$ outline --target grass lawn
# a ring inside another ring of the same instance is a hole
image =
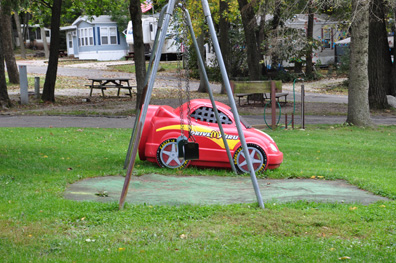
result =
[[[392,202],[381,202],[366,206],[358,204],[334,204],[298,202],[284,204],[266,203],[266,210],[259,209],[256,203],[248,204],[201,206],[176,206],[126,205],[124,210],[118,211],[118,203],[77,202],[63,199],[63,192],[68,184],[89,177],[109,175],[126,175],[122,168],[131,130],[120,129],[38,128],[0,128],[0,262],[336,262],[344,260],[350,262],[394,262],[396,257],[396,204]],[[323,180],[342,179],[367,190],[396,200],[396,126],[373,129],[321,126],[300,130],[288,130],[268,131],[284,154],[284,162],[280,168],[263,175],[272,178],[319,178]],[[175,172],[162,169],[153,164],[137,161],[135,172],[139,174],[151,173],[170,174]],[[187,175],[209,175],[232,176],[231,171],[189,168],[179,173]]]

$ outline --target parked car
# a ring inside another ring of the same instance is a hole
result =
[[[231,167],[223,140],[221,136],[211,101],[207,99],[196,99],[190,101],[191,133],[199,147],[199,159],[193,160],[178,159],[178,144],[177,139],[182,135],[181,128],[181,110],[183,115],[184,130],[183,135],[189,138],[188,129],[188,105],[186,103],[175,109],[169,106],[149,105],[139,147],[139,156],[141,160],[146,160],[158,164],[159,166],[174,169],[179,169],[184,168],[190,165],[195,166],[229,168]],[[241,124],[255,171],[257,173],[263,172],[267,169],[274,169],[279,167],[283,160],[283,153],[280,152],[274,140],[267,134],[250,126],[242,120]],[[234,118],[229,106],[216,101],[216,105],[223,127],[224,131],[236,169],[241,173],[249,172],[239,137]]]

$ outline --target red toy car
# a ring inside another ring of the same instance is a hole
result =
[[[140,159],[158,163],[161,167],[173,168],[174,169],[187,167],[189,165],[197,166],[231,168],[225,146],[222,139],[212,105],[210,100],[206,99],[196,99],[190,101],[191,123],[192,126],[191,133],[199,147],[199,159],[195,160],[186,160],[178,158],[178,149],[177,138],[181,136],[181,128],[180,111],[184,112],[184,136],[188,137],[188,121],[187,117],[188,107],[186,103],[175,109],[167,105],[163,106],[149,105],[139,147],[139,155]],[[260,173],[267,169],[274,169],[279,167],[283,160],[283,153],[279,151],[278,147],[272,138],[265,133],[254,128],[241,121],[244,134],[249,150],[255,172]],[[241,173],[249,172],[242,149],[234,119],[230,107],[220,102],[216,102],[216,106],[223,126],[224,131],[236,169]]]

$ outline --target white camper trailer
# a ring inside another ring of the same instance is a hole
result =
[[[154,45],[154,42],[158,26],[159,15],[153,15],[148,16],[142,16],[143,41],[146,47],[146,53],[151,53]],[[167,36],[162,50],[162,54],[176,54],[180,52],[180,47],[179,49],[180,44],[176,42],[178,35],[176,30],[173,25],[172,21],[171,21],[168,28],[167,32]],[[127,28],[124,32],[126,39],[127,44],[129,44],[131,53],[133,50],[133,44],[134,44],[132,23],[130,20]]]

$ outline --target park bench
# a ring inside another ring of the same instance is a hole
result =
[[[258,102],[263,106],[266,100],[271,100],[271,81],[231,81],[230,83],[234,94],[238,99],[239,106],[241,106],[241,98],[246,97],[247,104],[250,105],[250,101],[254,103]],[[287,97],[289,93],[285,92],[282,92],[282,81],[274,81],[276,86],[276,92],[275,97],[279,103],[280,102],[280,98],[285,97],[284,103],[288,102],[287,101]]]

